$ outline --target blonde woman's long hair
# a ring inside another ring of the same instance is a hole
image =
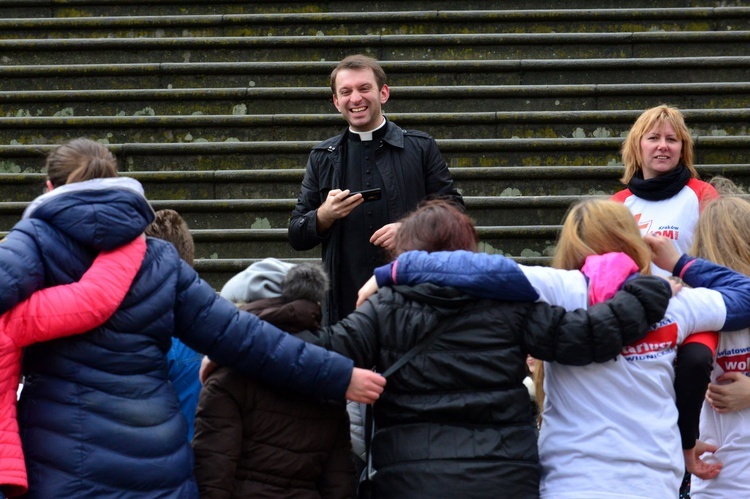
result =
[[[632,213],[623,205],[605,198],[595,198],[582,201],[572,206],[566,215],[552,262],[552,267],[569,270],[581,269],[587,256],[612,252],[623,252],[635,261],[641,274],[650,275],[651,252],[642,237]],[[540,425],[545,394],[543,386],[544,374],[544,364],[540,362],[537,366],[533,377],[537,403],[539,407],[539,423]]]
[[[582,201],[572,206],[566,215],[552,262],[553,267],[567,270],[580,269],[588,256],[613,252],[623,252],[634,260],[642,274],[650,274],[651,256],[650,250],[644,241],[633,215],[624,205],[604,198],[596,198]]]
[[[722,196],[705,204],[695,230],[693,243],[690,254],[704,258],[750,276],[750,202],[738,196],[744,192],[725,178],[717,177],[711,182]]]
[[[656,126],[661,126],[665,123],[670,123],[678,137],[682,142],[681,161],[689,170],[692,178],[698,178],[698,174],[693,164],[694,150],[694,142],[689,130],[686,125],[682,113],[676,108],[664,104],[644,111],[632,126],[621,149],[622,158],[625,168],[623,176],[620,180],[623,184],[628,184],[635,174],[642,170],[642,151],[640,143],[643,136]]]

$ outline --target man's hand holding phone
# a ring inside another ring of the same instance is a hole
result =
[[[380,188],[375,188],[359,191],[354,191],[349,193],[348,197],[352,197],[357,194],[361,194],[364,202],[368,202],[373,201],[380,200],[382,196],[382,192]]]
[[[326,199],[322,205],[318,208],[316,216],[316,229],[319,235],[325,234],[333,224],[335,220],[348,216],[354,208],[364,202],[362,195],[354,195],[350,190],[333,189],[328,192]]]

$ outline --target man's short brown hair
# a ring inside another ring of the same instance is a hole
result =
[[[355,70],[372,69],[379,91],[387,82],[386,74],[376,59],[362,54],[355,54],[347,57],[339,62],[332,72],[330,78],[330,85],[333,93],[336,94],[336,79],[337,75],[340,70]]]

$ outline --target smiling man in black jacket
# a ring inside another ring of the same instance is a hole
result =
[[[375,267],[386,262],[399,224],[394,223],[428,197],[446,196],[463,206],[463,201],[453,184],[450,173],[434,139],[426,133],[402,129],[383,116],[382,107],[388,100],[389,92],[385,73],[376,60],[363,55],[353,55],[342,60],[331,73],[331,86],[334,104],[349,125],[344,132],[317,145],[310,154],[300,194],[289,224],[289,241],[295,250],[309,250],[322,243],[322,257],[325,268],[332,280],[332,286],[324,312],[324,323],[334,323],[354,310],[357,292],[372,274]],[[380,198],[368,200],[354,191],[380,189]]]

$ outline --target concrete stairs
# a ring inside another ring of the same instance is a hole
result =
[[[119,158],[122,173],[141,180],[155,208],[175,208],[188,220],[197,244],[197,270],[216,287],[255,259],[270,256],[293,260],[319,258],[319,251],[294,252],[286,241],[286,224],[298,192],[306,158],[313,144],[339,132],[344,124],[331,105],[327,77],[337,60],[354,52],[368,53],[381,60],[393,91],[385,113],[400,126],[424,130],[435,137],[478,224],[485,250],[507,254],[529,263],[546,263],[567,207],[583,196],[608,195],[620,188],[621,166],[618,149],[631,124],[643,109],[665,102],[681,108],[696,138],[696,164],[704,177],[721,174],[750,186],[750,55],[750,5],[745,2],[675,1],[633,1],[624,8],[612,0],[534,2],[532,10],[502,1],[430,2],[375,1],[321,2],[122,0],[11,0],[0,3],[0,205],[0,230],[8,230],[19,218],[24,206],[41,192],[43,154],[55,145],[81,135],[107,143]]]

